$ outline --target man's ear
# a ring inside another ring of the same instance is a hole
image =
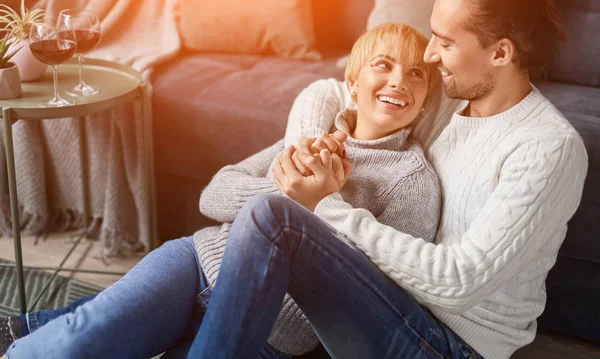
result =
[[[494,49],[491,61],[493,66],[505,66],[512,62],[516,55],[516,48],[514,44],[510,39],[505,38],[500,40],[494,45]]]

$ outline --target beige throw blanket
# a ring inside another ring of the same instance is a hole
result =
[[[150,200],[144,192],[145,185],[142,127],[140,116],[136,116],[136,106],[129,104],[86,117],[84,128],[87,138],[90,210],[93,219],[90,230],[94,230],[101,240],[103,256],[126,255],[136,252],[147,252],[150,247],[147,226],[150,220],[149,212]],[[69,118],[49,121],[20,121],[13,125],[13,131],[21,229],[24,234],[39,234],[47,231],[74,228],[82,225],[82,200],[79,159],[77,121]],[[149,79],[153,66],[174,56],[181,47],[175,20],[176,0],[44,0],[35,5],[45,8],[50,17],[67,8],[89,8],[101,17],[102,37],[100,46],[88,56],[128,64],[143,72],[145,79]],[[0,209],[0,231],[4,235],[12,237],[4,139],[0,147]]]

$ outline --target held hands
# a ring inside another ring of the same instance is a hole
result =
[[[343,143],[346,137],[343,133],[338,131],[333,135],[325,134],[316,139],[301,139],[297,147],[291,146],[279,155],[272,169],[274,173],[277,186],[282,193],[312,211],[323,198],[332,193],[340,191],[347,179],[352,167],[350,163],[345,158],[345,151]]]

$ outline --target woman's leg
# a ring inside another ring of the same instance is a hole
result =
[[[9,359],[28,358],[148,358],[165,350],[176,342],[183,334],[193,316],[196,296],[200,292],[203,281],[192,237],[167,242],[146,256],[120,280],[99,294],[92,300],[76,308],[74,312],[63,315],[53,320],[29,335],[13,343],[7,353]]]
[[[191,349],[189,358],[254,358],[265,342],[279,310],[286,290],[290,294],[306,315],[329,353],[336,358],[465,358],[476,357],[472,349],[415,302],[413,298],[389,279],[361,252],[346,243],[343,237],[312,214],[294,202],[281,196],[261,195],[252,199],[239,213],[231,229],[219,276],[202,325]]]
[[[23,314],[18,317],[25,325],[25,331],[22,336],[28,335],[53,320],[65,314],[74,312],[79,307],[95,298],[97,295],[91,295],[79,299],[63,307],[55,309],[44,310]]]

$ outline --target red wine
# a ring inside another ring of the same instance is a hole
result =
[[[72,30],[75,34],[77,46],[76,53],[80,54],[85,53],[95,48],[95,46],[99,43],[100,39],[100,31],[84,30]],[[58,34],[60,38],[62,33],[62,32]],[[70,37],[68,35],[64,37]]]
[[[73,56],[76,49],[76,45],[73,41],[57,40],[42,40],[30,44],[30,49],[34,56],[42,62],[51,65],[57,65],[64,62]]]

